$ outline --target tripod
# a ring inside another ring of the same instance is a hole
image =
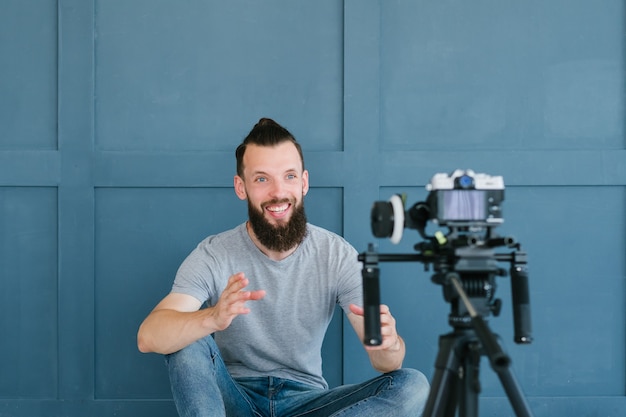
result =
[[[440,336],[439,341],[439,350],[435,363],[435,371],[432,381],[431,390],[423,413],[423,417],[453,417],[458,406],[460,417],[478,417],[478,394],[481,390],[479,378],[480,359],[483,354],[488,357],[493,369],[498,375],[517,417],[532,417],[529,406],[510,368],[510,359],[500,346],[497,335],[491,332],[487,324],[472,305],[457,276],[451,275],[449,279],[463,302],[471,318],[471,327],[456,325],[451,333]]]
[[[363,262],[364,314],[364,344],[375,345],[382,343],[380,325],[379,262],[402,262],[419,261],[425,265],[434,264],[436,274],[432,276],[432,281],[443,286],[445,299],[451,303],[452,311],[450,322],[454,329],[451,333],[440,336],[438,353],[429,396],[423,413],[423,417],[453,417],[458,406],[460,417],[478,417],[478,395],[480,391],[479,370],[481,356],[486,355],[497,374],[518,417],[531,417],[532,413],[510,368],[511,361],[498,342],[498,336],[491,332],[482,315],[499,314],[501,301],[492,299],[495,289],[494,275],[507,275],[504,270],[497,267],[497,262],[509,262],[512,282],[513,313],[516,343],[531,343],[531,334],[528,289],[528,276],[525,268],[526,255],[512,239],[489,238],[483,246],[468,246],[462,237],[454,240],[455,245],[450,244],[440,247],[416,245],[416,249],[421,250],[419,254],[378,254],[370,243],[367,251],[359,255],[359,261]],[[517,247],[511,254],[495,254],[491,248],[504,245]],[[466,276],[465,282],[478,304],[474,306],[465,291],[459,273]]]

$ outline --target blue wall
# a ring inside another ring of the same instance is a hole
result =
[[[531,302],[535,342],[527,347],[513,344],[509,278],[499,278],[498,296],[505,302],[501,317],[491,319],[492,328],[502,336],[519,380],[536,416],[618,416],[626,411],[626,162],[625,75],[626,8],[620,0],[487,1],[349,0],[230,0],[5,0],[0,3],[0,330],[0,415],[10,417],[55,416],[172,416],[174,411],[161,357],[137,353],[135,335],[139,323],[169,288],[178,265],[201,238],[243,222],[247,209],[233,194],[234,148],[261,116],[270,116],[289,128],[303,145],[313,188],[306,201],[310,220],[345,236],[360,251],[370,242],[369,211],[373,201],[406,191],[410,203],[426,198],[423,187],[434,173],[463,168],[504,176],[507,187],[502,234],[514,235],[530,254]],[[432,375],[438,336],[448,331],[448,306],[420,264],[383,264],[382,299],[390,305],[408,345],[406,364]],[[330,328],[324,349],[325,373],[332,385],[357,381],[373,375],[360,344],[338,314]],[[482,368],[481,415],[506,416],[514,414],[496,377],[485,361]],[[410,252],[420,236],[409,230],[399,246],[378,241],[381,252]]]

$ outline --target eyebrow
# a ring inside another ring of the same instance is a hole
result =
[[[269,172],[262,170],[259,170],[251,172],[251,175],[260,175],[258,174],[266,175],[270,175]],[[299,172],[297,168],[289,168],[283,172],[283,174],[286,173],[296,172],[297,173]]]

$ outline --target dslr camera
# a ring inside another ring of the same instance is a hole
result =
[[[478,406],[480,355],[486,355],[501,381],[517,416],[531,417],[532,413],[510,369],[510,359],[503,349],[497,335],[491,332],[486,319],[490,314],[499,315],[502,302],[495,297],[497,276],[507,276],[507,270],[499,266],[499,262],[508,262],[511,285],[515,343],[528,343],[532,342],[526,253],[513,238],[496,236],[495,227],[503,223],[502,210],[505,189],[502,177],[476,173],[471,170],[456,170],[450,174],[435,174],[426,188],[429,192],[426,201],[416,203],[405,211],[405,197],[396,194],[388,201],[378,201],[373,204],[371,215],[372,232],[376,237],[390,238],[393,243],[399,243],[405,228],[416,229],[424,240],[414,245],[417,254],[378,254],[371,243],[366,251],[358,256],[363,265],[364,316],[364,343],[368,345],[380,345],[382,341],[380,325],[379,262],[392,261],[417,261],[423,263],[426,270],[433,266],[432,282],[442,286],[444,299],[451,305],[448,321],[454,330],[440,337],[431,390],[423,412],[424,416],[453,416],[458,405],[461,416],[478,416]],[[425,232],[428,221],[448,229],[448,234],[438,230],[431,236]],[[497,247],[507,247],[513,249],[507,253],[496,253]]]
[[[453,278],[460,283],[480,316],[499,315],[502,303],[494,297],[497,286],[495,276],[507,276],[507,270],[500,267],[498,262],[510,262],[510,270],[516,343],[531,343],[530,313],[526,254],[513,237],[499,237],[494,229],[503,223],[502,208],[505,189],[503,177],[457,169],[450,174],[436,173],[425,187],[429,193],[425,201],[416,203],[405,210],[406,196],[394,195],[387,201],[375,201],[371,211],[371,227],[373,235],[380,238],[389,238],[394,245],[401,241],[404,229],[416,229],[424,240],[414,245],[417,254],[378,254],[371,243],[366,251],[358,256],[363,263],[363,271],[365,319],[365,344],[376,344],[382,341],[376,320],[379,302],[378,263],[416,261],[424,264],[427,271],[432,265],[434,272],[431,281],[442,286],[445,300],[452,305],[448,323],[455,328],[468,328],[471,321],[470,312],[459,298],[459,292],[452,283]],[[425,232],[429,221],[435,225],[448,228],[448,233],[438,231],[431,236]],[[496,253],[497,247],[506,247],[514,249],[509,253]]]
[[[439,225],[470,232],[500,225],[504,220],[502,216],[501,205],[504,199],[504,182],[502,176],[492,176],[485,174],[477,174],[470,170],[463,170],[457,169],[451,174],[439,173],[434,175],[426,188],[429,193],[426,202],[418,202],[408,210],[404,210],[405,196],[395,195],[388,201],[378,201],[373,204],[371,215],[371,225],[374,236],[381,238],[388,237],[394,245],[400,242],[404,228],[417,229],[423,237],[428,238],[425,234],[426,221],[430,220]]]

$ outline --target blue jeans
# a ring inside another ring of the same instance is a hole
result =
[[[360,384],[346,385],[327,390],[299,382],[274,377],[232,378],[228,372],[213,338],[209,336],[190,345],[178,352],[166,356],[173,396],[180,417],[219,417],[223,416],[238,417],[365,417],[369,416],[384,417],[416,417],[420,415],[427,399],[429,388],[428,381],[422,373],[413,369],[401,369],[382,375]]]

